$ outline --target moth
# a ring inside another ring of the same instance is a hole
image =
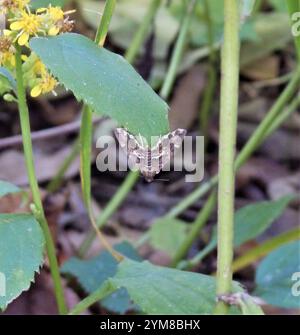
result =
[[[122,149],[126,151],[128,156],[128,160],[132,162],[135,167],[139,169],[147,182],[152,182],[154,178],[170,160],[172,158],[175,148],[180,148],[187,130],[179,128],[159,138],[155,145],[151,147],[142,140],[139,141],[124,128],[116,128],[115,133],[116,136]]]

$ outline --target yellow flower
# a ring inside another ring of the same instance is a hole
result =
[[[31,95],[32,97],[36,97],[42,94],[44,94],[53,91],[56,85],[57,85],[57,81],[47,72],[43,74],[43,75],[39,80],[38,84],[33,87],[31,91]]]
[[[51,21],[52,19],[55,22],[61,20],[65,19],[64,18],[64,14],[65,14],[61,8],[59,7],[55,7],[49,6],[48,11]]]
[[[41,29],[41,17],[37,15],[23,11],[21,13],[21,17],[17,18],[15,22],[14,22],[10,25],[10,29],[13,31],[19,31],[17,36],[16,39],[18,40],[18,44],[21,45],[26,45],[28,42],[30,36],[37,35],[37,34]]]
[[[44,23],[45,21],[47,28],[48,26],[48,35],[52,36],[56,36],[60,32],[70,31],[70,29],[73,28],[73,21],[70,21],[67,16],[65,19],[65,15],[75,12],[75,10],[72,10],[65,12],[60,8],[62,7],[52,7],[50,4],[48,8],[40,8],[37,12],[41,13],[45,13],[44,16]],[[70,25],[70,23],[72,23],[72,28]],[[68,28],[66,28],[67,23],[68,24]]]

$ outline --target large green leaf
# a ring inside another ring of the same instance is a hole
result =
[[[152,89],[123,57],[98,46],[89,39],[81,35],[68,33],[56,37],[38,38],[33,38],[30,43],[31,47],[38,55],[50,70],[67,88],[72,90],[76,97],[91,106],[96,113],[109,116],[117,121],[120,126],[124,127],[135,135],[141,134],[148,140],[153,136],[159,136],[169,131],[167,110],[168,106]]]
[[[17,186],[6,181],[4,181],[0,180],[0,197],[4,196],[8,194],[17,193],[22,192],[22,190],[18,187]]]
[[[153,265],[146,261],[142,262],[137,262],[127,259],[119,264],[118,271],[114,278],[110,279],[111,284],[118,288],[125,287],[133,301],[147,314],[176,315],[212,314],[216,302],[215,291],[215,278],[210,276],[161,267]],[[238,283],[233,283],[233,292],[237,292],[242,291]]]
[[[268,303],[277,306],[285,308],[300,308],[299,283],[299,276],[293,279],[293,274],[300,273],[300,241],[296,241],[282,246],[271,253],[261,262],[257,270],[255,281],[257,286],[254,294],[260,297]]]
[[[27,290],[30,286],[34,279],[35,272],[37,272],[43,261],[43,257],[44,239],[42,231],[38,223],[32,215],[28,214],[0,214],[0,280],[3,282],[0,282],[0,310],[4,310],[10,302],[20,295],[22,291]]]
[[[151,227],[149,232],[150,238],[150,242],[152,246],[158,249],[167,252],[172,257],[184,240],[186,236],[188,226],[183,222],[177,219],[173,219],[163,218],[164,219],[159,219],[155,221]]]
[[[94,258],[87,260],[83,260],[73,257],[66,262],[64,264],[61,270],[64,273],[75,277],[86,292],[91,293],[101,286],[108,278],[114,276],[117,270],[117,262],[106,250]],[[108,297],[101,301],[102,306],[116,313],[123,313],[133,307],[126,289],[124,288],[116,291]],[[138,261],[142,260],[135,250],[127,241],[115,246],[116,250],[130,258]]]

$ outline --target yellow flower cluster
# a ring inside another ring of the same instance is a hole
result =
[[[16,43],[21,46],[29,47],[28,43],[31,37],[38,36],[54,36],[66,32],[72,31],[75,23],[67,16],[75,11],[64,12],[59,6],[54,7],[50,5],[46,8],[40,8],[33,12],[30,8],[30,0],[0,0],[0,13],[7,15],[9,24],[9,29],[4,30],[2,36],[0,33],[0,66],[4,66],[11,70],[15,68],[15,49],[14,44]],[[31,79],[27,83],[31,90],[31,95],[34,97],[54,90],[57,82],[49,73],[46,68],[35,55],[32,59],[31,55],[28,57],[23,57],[23,65],[27,70],[27,77]],[[27,66],[29,63],[32,67]],[[34,58],[34,62],[31,60]],[[25,53],[30,53],[30,51]]]

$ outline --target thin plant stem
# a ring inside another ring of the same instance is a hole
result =
[[[80,132],[80,169],[81,179],[83,198],[90,220],[98,238],[103,246],[108,250],[117,261],[122,260],[122,256],[113,249],[107,241],[97,226],[94,216],[91,203],[91,153],[92,143],[93,121],[92,123],[93,112],[91,107],[86,104],[83,108]],[[108,31],[109,26],[116,2],[115,0],[107,0],[105,4],[104,12],[100,21],[99,27],[96,34],[95,43],[102,47],[104,44]]]
[[[261,142],[263,142],[263,141],[277,130],[288,118],[298,107],[300,104],[300,95],[298,94],[284,110],[283,112],[276,116],[276,117],[265,134]]]
[[[108,204],[99,216],[96,223],[98,228],[102,228],[122,203],[133,186],[139,178],[139,173],[136,171],[130,171],[122,184],[116,193],[112,198]],[[78,252],[81,257],[85,255],[92,243],[95,237],[94,231],[90,231],[85,239],[81,245]]]
[[[146,36],[149,31],[150,26],[157,11],[161,4],[161,0],[152,0],[147,10],[146,14],[143,18],[142,22],[134,36],[134,37],[129,46],[125,54],[125,60],[126,58],[129,63],[134,63],[134,62],[139,51],[144,41]]]
[[[201,105],[199,116],[200,126],[200,130],[202,131],[205,141],[205,147],[207,144],[207,139],[206,141],[208,129],[209,115],[213,97],[216,85],[217,74],[216,69],[216,51],[214,47],[213,23],[212,20],[210,10],[209,0],[204,0],[205,19],[207,28],[207,37],[209,49],[209,58],[208,79],[208,83],[205,89],[203,99]]]
[[[55,246],[51,234],[44,212],[35,171],[30,128],[29,112],[26,100],[26,93],[23,81],[23,76],[21,54],[20,46],[16,45],[16,53],[15,57],[16,61],[16,70],[17,88],[18,104],[23,143],[24,153],[28,177],[34,203],[33,212],[41,226],[45,239],[47,253],[52,277],[54,284],[55,295],[58,308],[60,314],[66,314],[67,312],[63,289],[59,272],[58,262],[56,256]]]
[[[109,26],[114,10],[116,4],[116,0],[107,0],[105,4],[105,6],[104,11],[97,30],[95,39],[95,43],[101,46],[103,46],[105,42],[107,35]]]
[[[300,239],[300,230],[298,226],[297,228],[290,230],[270,239],[269,239],[256,247],[251,249],[243,255],[238,258],[233,262],[232,267],[233,272],[236,272],[252,264],[268,254],[282,245]]]
[[[77,315],[84,311],[94,304],[108,296],[116,290],[117,289],[112,286],[111,286],[109,282],[105,282],[102,286],[88,296],[86,298],[82,300],[70,311],[69,315]]]
[[[182,243],[179,247],[174,256],[171,263],[171,267],[176,267],[179,262],[184,258],[195,240],[199,235],[203,226],[205,225],[212,212],[215,207],[217,198],[216,196],[216,192],[213,191],[206,202],[204,206],[200,212],[190,228],[189,232]]]
[[[218,198],[218,249],[217,266],[216,291],[217,295],[226,294],[231,292],[232,278],[233,240],[234,222],[234,204],[235,182],[234,163],[237,123],[239,75],[239,52],[240,48],[239,35],[239,6],[237,0],[224,0],[224,42],[221,53],[221,68],[222,72],[221,83],[220,129],[219,152],[219,175]],[[226,314],[228,307],[224,302],[218,301],[214,314]]]
[[[180,30],[179,35],[177,39],[166,76],[165,80],[161,89],[160,94],[163,99],[167,100],[171,92],[175,79],[177,70],[182,57],[183,51],[186,44],[189,29],[192,17],[196,3],[196,0],[192,0],[187,2],[187,6],[186,11]]]

